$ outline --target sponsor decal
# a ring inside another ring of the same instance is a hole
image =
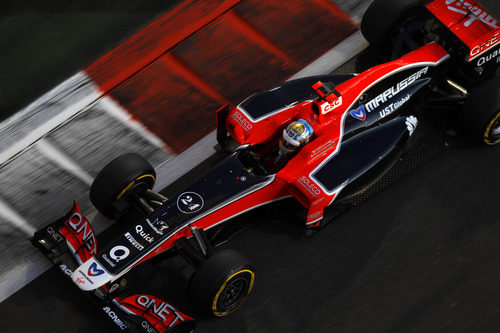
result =
[[[244,130],[248,130],[252,129],[253,125],[244,117],[242,113],[236,110],[231,114],[231,118],[232,118],[238,122],[242,127]]]
[[[324,202],[324,197],[321,198],[317,200],[312,203],[312,206],[316,205],[322,202],[323,200]]]
[[[107,256],[106,254],[103,254],[102,257],[111,267],[115,267],[117,265],[111,261]]]
[[[55,230],[54,229],[54,228],[50,226],[46,229],[47,233],[51,235],[54,239],[55,240],[59,243],[63,242],[64,238]]]
[[[321,114],[323,114],[323,115],[330,112],[339,107],[342,105],[342,96],[341,96],[337,98],[328,103],[329,102],[325,102],[320,105]]]
[[[109,253],[110,257],[116,262],[118,262],[128,257],[130,253],[130,251],[127,247],[120,245],[119,245],[112,248]]]
[[[62,264],[60,265],[59,266],[59,267],[63,273],[67,275],[67,276],[71,276],[73,273],[73,271],[66,266],[68,265]]]
[[[158,332],[150,323],[146,321],[142,321],[141,326],[147,333],[158,333]]]
[[[125,331],[126,330],[128,329],[127,325],[123,323],[123,322],[113,310],[108,306],[107,306],[102,309],[109,317],[120,329]]]
[[[152,222],[148,219],[146,219],[146,220],[148,224],[157,234],[162,235],[163,235],[163,231],[169,228],[168,224],[164,221],[160,220],[157,218]]]
[[[155,240],[154,239],[153,237],[149,235],[149,233],[144,232],[144,230],[143,226],[139,225],[138,224],[135,228],[136,233],[145,240],[149,243],[151,243]]]
[[[94,277],[92,276],[98,276],[104,273],[104,271],[98,268],[96,262],[94,262],[89,268],[87,275]]]
[[[185,192],[180,195],[177,200],[177,206],[180,211],[186,214],[189,214],[194,213],[202,209],[202,208],[204,204],[203,198],[198,194],[194,192]]]
[[[94,233],[92,228],[88,221],[86,221],[80,213],[74,212],[72,216],[68,219],[67,224],[70,228],[74,230],[78,235],[83,233],[82,238],[83,242],[85,242],[85,245],[89,251],[92,256],[96,254],[96,242]]]
[[[77,284],[85,284],[85,280],[79,277],[75,280]]]
[[[485,64],[489,62],[494,59],[496,59],[496,63],[500,63],[500,48],[498,49],[497,49],[492,53],[488,55],[482,57],[478,59],[477,63],[477,67],[483,66]]]
[[[500,43],[500,37],[499,39],[500,31],[489,38],[486,42],[482,42],[482,43],[472,48],[470,52],[470,59],[472,59],[488,50],[499,43]]]
[[[418,124],[418,122],[417,118],[413,116],[409,116],[408,118],[407,116],[405,123],[409,132],[410,137],[411,136],[416,128]]]
[[[109,258],[107,254],[103,254],[101,257],[112,267],[116,267],[116,263],[128,257],[130,253],[130,250],[126,247],[121,245],[117,245],[112,248],[109,252]]]
[[[118,283],[114,283],[110,288],[108,292],[110,294],[114,292],[120,288],[120,284]]]
[[[364,105],[360,105],[357,110],[351,110],[350,112],[351,116],[361,121],[364,121],[366,118],[366,113]]]
[[[77,272],[88,282],[93,285],[94,283],[83,271],[79,270]],[[76,279],[77,284],[80,284],[79,280],[81,280],[80,276],[79,278]],[[89,271],[90,273],[90,270]]]
[[[140,251],[142,251],[144,248],[144,246],[139,243],[128,231],[124,236],[134,247]]]
[[[323,213],[320,211],[315,213],[314,213],[307,216],[307,220],[310,221],[318,218],[322,216]]]
[[[162,319],[167,326],[171,327],[180,322],[184,321],[181,315],[177,312],[175,308],[166,302],[160,301],[154,298],[150,298],[145,295],[141,295],[137,297],[136,302],[138,305],[145,309],[147,309],[157,316],[157,317]],[[167,319],[167,317],[173,315],[173,319],[169,323],[165,322]]]
[[[384,109],[379,112],[380,118],[383,118],[389,115],[393,112],[399,108],[404,104],[410,99],[410,95],[408,93],[406,96],[384,108]]]
[[[367,112],[370,112],[377,108],[382,104],[386,102],[407,88],[414,82],[424,75],[428,72],[428,66],[419,70],[413,74],[399,82],[396,86],[391,87],[370,101],[366,103],[364,107]]]
[[[311,152],[310,158],[313,158],[320,154],[325,152],[331,148],[335,146],[336,140],[328,140],[326,143],[319,147],[315,149]]]
[[[303,176],[297,181],[314,197],[316,197],[321,194],[321,192],[317,186],[309,179],[305,176]]]
[[[495,29],[500,27],[499,23],[490,15],[483,9],[471,3],[466,1],[462,2],[461,0],[445,0],[448,10],[464,15],[468,15],[468,19],[462,21],[464,26],[469,27],[474,21],[478,20],[491,27]],[[469,12],[470,11],[474,15],[469,15]]]

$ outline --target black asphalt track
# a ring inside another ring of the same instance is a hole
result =
[[[449,146],[398,182],[356,207],[345,212],[319,232],[309,237],[303,235],[300,226],[289,212],[296,207],[289,203],[275,210],[262,209],[238,220],[244,228],[221,247],[235,248],[249,258],[257,271],[255,288],[249,299],[238,311],[225,319],[200,318],[197,332],[499,332],[500,324],[500,224],[498,204],[500,197],[500,146],[479,147],[461,143],[459,139],[444,137]],[[0,305],[0,332],[113,332],[116,328],[54,267]],[[156,289],[186,312],[196,314],[184,297],[183,278],[178,272],[183,266],[182,260],[173,257],[169,262],[144,265],[133,277],[139,290]]]
[[[239,311],[224,319],[201,318],[198,322],[198,332],[483,332],[497,332],[500,325],[500,220],[498,216],[498,200],[500,196],[500,146],[482,148],[465,144],[454,138],[444,137],[448,147],[443,146],[439,154],[399,181],[360,205],[345,212],[315,235],[305,237],[292,213],[296,205],[286,203],[275,209],[261,209],[236,222],[244,228],[221,247],[235,248],[249,258],[258,271],[254,291]],[[107,332],[115,329],[98,309],[80,294],[55,267],[0,305],[0,332]],[[179,273],[185,266],[179,257],[163,263],[145,265],[131,278],[138,290],[148,292],[152,290],[191,314],[198,315],[185,299],[183,286],[185,282]]]

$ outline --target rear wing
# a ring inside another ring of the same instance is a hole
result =
[[[472,0],[463,1],[461,0],[435,0],[427,3],[425,7],[444,25],[469,48],[469,54],[467,59],[469,62],[486,53],[493,50],[494,46],[500,43],[499,33],[500,23],[480,5],[476,1]]]
[[[497,28],[485,36],[476,41],[471,47],[468,60],[469,62],[479,57],[484,55],[488,55],[491,53],[490,59],[499,56],[500,50],[500,28]],[[479,66],[481,66],[483,61],[479,61]],[[486,63],[486,57],[484,61]]]

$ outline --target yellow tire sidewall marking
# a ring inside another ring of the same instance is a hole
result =
[[[149,177],[152,178],[154,185],[156,178],[155,180],[155,176],[151,174],[146,174],[137,178],[133,181],[128,184],[118,195],[116,198],[116,200],[117,200],[121,199],[126,192],[138,181],[145,178]]]
[[[248,295],[251,291],[253,287],[255,277],[255,273],[252,270],[248,269],[244,269],[240,270],[228,277],[221,287],[220,287],[213,300],[212,305],[212,310],[215,316],[222,317],[227,315],[236,310],[239,306],[239,305],[235,308],[230,311],[231,312],[222,313],[217,311],[217,303],[220,296],[220,295],[225,288],[228,282],[234,277],[240,274],[245,273],[249,273],[251,277],[250,284],[246,295]]]
[[[489,137],[489,133],[491,129],[494,124],[499,118],[500,116],[500,111],[491,121],[487,127],[485,132],[484,135],[484,142],[489,145],[494,145],[500,142],[500,141],[494,142],[490,141]]]

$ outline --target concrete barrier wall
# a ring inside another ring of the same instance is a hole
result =
[[[329,0],[297,0],[285,6],[279,1],[260,0],[250,1],[233,0],[208,2],[186,0],[81,72],[72,77],[14,116],[0,124],[0,258],[4,268],[0,274],[0,301],[7,297],[46,269],[48,265],[27,241],[33,231],[65,213],[74,198],[78,200],[84,212],[91,216],[96,215],[87,197],[90,183],[101,167],[114,157],[126,152],[139,152],[158,167],[165,164],[175,166],[171,173],[176,177],[209,155],[214,141],[210,134],[215,127],[214,111],[224,103],[236,103],[248,94],[284,80],[356,31],[356,25],[342,9]],[[94,221],[98,232],[113,223],[102,218]],[[359,7],[356,3],[343,3],[341,8],[355,14]],[[168,167],[160,168],[161,186],[167,185],[170,178],[164,175]]]

